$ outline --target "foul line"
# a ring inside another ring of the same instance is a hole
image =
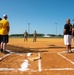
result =
[[[63,54],[58,53],[57,54],[68,61],[74,65],[74,62],[62,55]]]
[[[10,50],[5,50],[11,54],[16,54],[22,56],[22,54],[17,52],[13,52]]]
[[[41,72],[42,71],[41,64],[41,59],[39,59],[38,62],[38,71]],[[40,53],[38,53],[38,57],[40,57]]]
[[[48,70],[53,71],[58,70],[56,71],[66,70],[70,71],[71,70],[72,71],[73,70],[74,72],[74,68],[52,68],[48,69],[42,69],[46,71]]]
[[[6,54],[8,55],[4,55],[4,56],[0,58],[0,62],[1,61],[8,56],[12,54]]]
[[[18,69],[12,68],[0,68],[0,71],[11,71],[16,70]]]

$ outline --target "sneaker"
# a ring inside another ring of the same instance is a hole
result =
[[[70,52],[68,50],[64,51],[68,54],[70,54]]]
[[[5,51],[2,52],[5,54],[9,54],[9,52]]]
[[[73,53],[71,52],[73,51],[69,50],[70,53]]]

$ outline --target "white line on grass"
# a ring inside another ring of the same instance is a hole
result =
[[[63,54],[57,53],[59,55],[63,58],[65,59],[74,65],[74,62],[62,55]]]
[[[41,72],[42,71],[41,64],[41,59],[39,59],[38,62],[38,71]],[[40,57],[40,53],[38,53],[38,57]]]

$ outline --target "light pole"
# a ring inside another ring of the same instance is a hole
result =
[[[55,24],[56,26],[56,37],[57,35],[57,23],[58,25],[57,21]]]
[[[30,23],[26,23],[28,24],[28,34],[30,34]]]

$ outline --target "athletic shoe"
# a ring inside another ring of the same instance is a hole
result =
[[[72,53],[68,51],[68,50],[64,51],[68,54]]]
[[[9,54],[9,52],[5,51],[2,52],[5,54]]]
[[[70,53],[73,53],[71,52],[73,51],[69,50]]]

